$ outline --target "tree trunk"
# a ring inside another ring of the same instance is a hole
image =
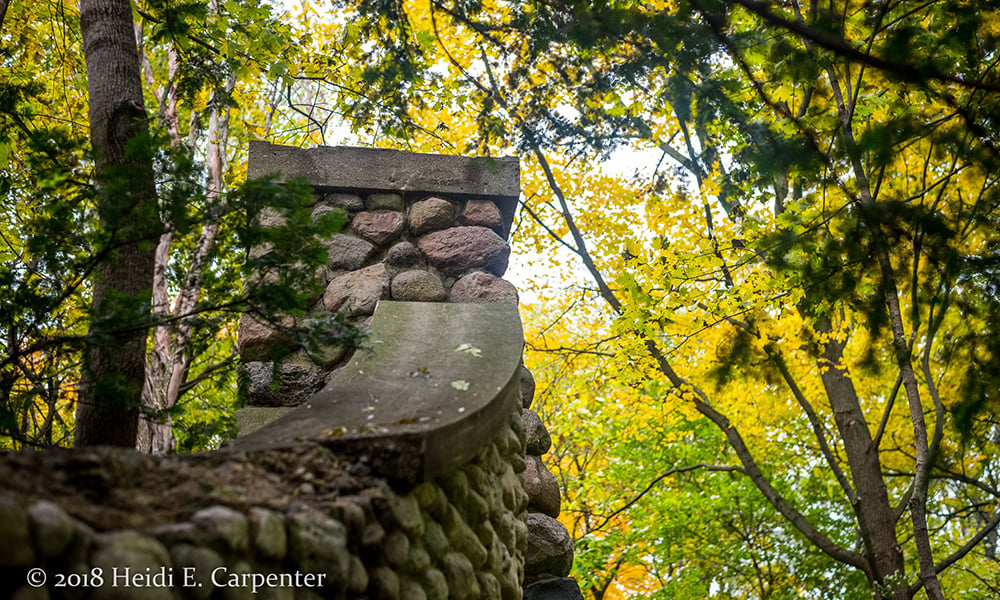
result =
[[[857,497],[854,508],[871,573],[881,598],[908,599],[906,583],[903,577],[905,566],[901,549],[896,538],[895,527],[896,521],[882,474],[878,449],[872,442],[871,434],[851,379],[842,363],[843,343],[832,338],[826,345],[822,356],[821,379],[830,402],[839,434],[843,442]],[[822,319],[816,329],[831,336],[834,328],[827,319]]]
[[[153,275],[153,256],[159,223],[150,148],[141,146],[149,143],[147,118],[142,95],[140,66],[129,0],[80,0],[81,30],[89,89],[91,140],[95,157],[99,193],[98,212],[102,232],[106,235],[94,274],[90,327],[77,410],[75,445],[95,445],[135,446],[144,374],[150,291]]]

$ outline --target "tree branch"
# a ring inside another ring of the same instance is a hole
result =
[[[588,532],[598,531],[608,524],[611,520],[631,507],[654,488],[654,486],[667,477],[676,474],[690,472],[696,470],[701,469],[713,472],[737,472],[747,474],[743,468],[736,466],[722,466],[707,464],[709,463],[700,462],[693,465],[682,467],[675,467],[661,474],[649,482],[649,484],[619,508],[606,515],[602,515],[603,519],[599,524],[591,528],[588,527]]]

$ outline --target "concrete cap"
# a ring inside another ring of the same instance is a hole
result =
[[[403,192],[409,194],[441,194],[494,200],[501,212],[505,231],[510,231],[520,192],[519,160],[515,157],[469,157],[419,153],[397,150],[354,147],[318,147],[306,149],[272,144],[260,141],[250,141],[247,176],[252,179],[277,174],[280,181],[301,177],[307,179],[318,191]]]
[[[410,485],[464,466],[506,426],[512,412],[519,404],[520,360],[524,340],[516,305],[401,302],[381,301],[375,312],[368,345],[356,351],[351,361],[335,374],[331,382],[304,404],[262,428],[232,442],[230,449],[247,450],[288,447],[301,443],[317,443],[369,464],[375,473]]]

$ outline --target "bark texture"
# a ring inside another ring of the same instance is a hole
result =
[[[90,330],[77,411],[75,445],[95,445],[135,446],[144,375],[145,346],[156,237],[159,229],[151,154],[140,147],[149,134],[142,92],[140,66],[129,0],[80,0],[81,30],[89,89],[91,140],[95,156],[99,193],[98,213],[102,230],[108,235],[94,275]]]

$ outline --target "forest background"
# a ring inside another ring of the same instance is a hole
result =
[[[989,2],[837,1],[532,2],[339,0],[280,7],[227,1],[104,0],[22,2],[0,0],[0,256],[0,445],[14,449],[81,444],[81,432],[109,433],[75,418],[102,352],[124,339],[139,350],[139,371],[113,384],[135,392],[139,429],[118,438],[155,452],[208,449],[229,434],[236,393],[234,338],[237,315],[248,310],[265,319],[306,309],[298,286],[307,284],[309,269],[286,269],[292,249],[339,225],[335,218],[312,224],[300,190],[245,180],[246,147],[252,138],[300,146],[347,143],[442,153],[521,156],[523,196],[513,234],[528,349],[525,359],[539,382],[535,407],[555,434],[548,462],[563,486],[563,517],[576,542],[575,575],[589,598],[1000,598],[996,534],[1000,513],[1000,401],[1000,215],[997,208],[1000,14]],[[145,128],[130,128],[119,167],[149,166],[149,184],[119,186],[93,132],[95,70],[86,46],[98,13],[115,6],[138,53],[133,110]],[[118,297],[100,286],[131,249],[145,256],[140,289]],[[291,226],[264,233],[246,217],[267,203],[287,209]],[[264,267],[284,273],[275,286],[243,286],[247,272]],[[358,334],[333,321],[294,333],[352,339]],[[279,251],[265,264],[244,249],[263,241]]]

